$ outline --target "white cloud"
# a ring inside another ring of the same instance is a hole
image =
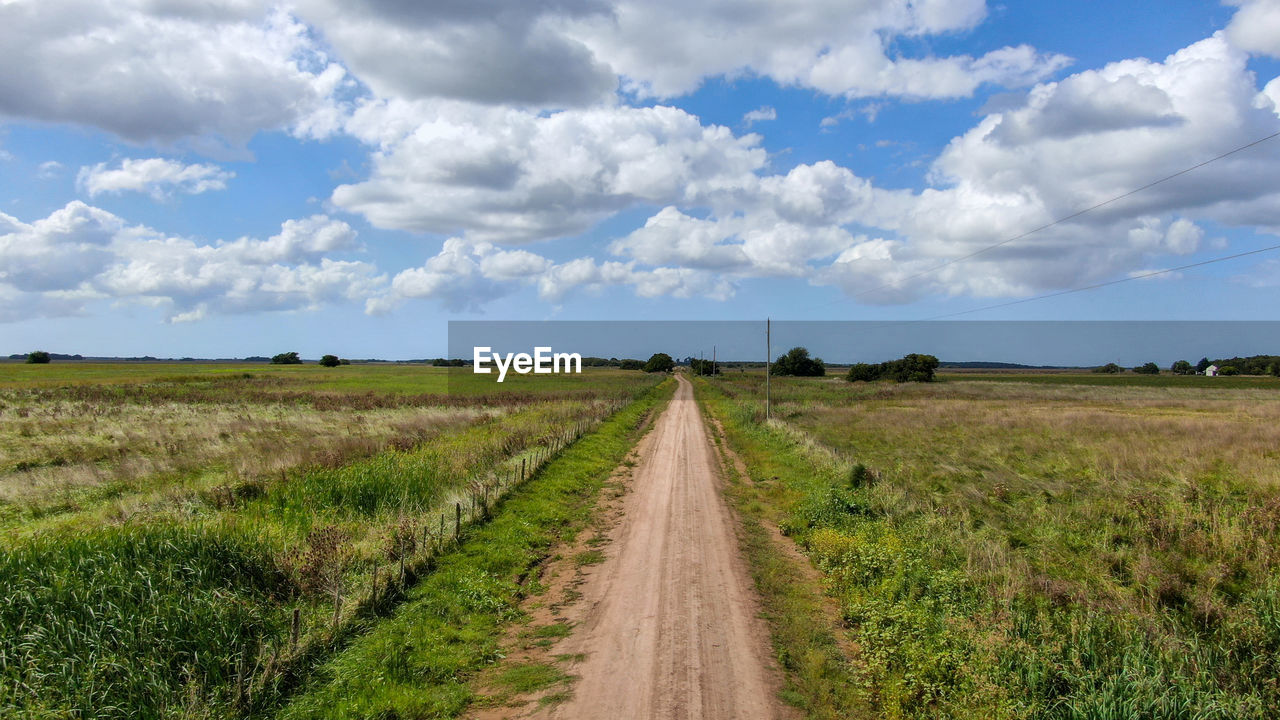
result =
[[[165,308],[171,321],[195,320],[212,313],[234,313],[314,308],[330,302],[362,300],[384,291],[387,280],[370,263],[329,258],[328,253],[353,248],[354,231],[345,223],[320,216],[283,222],[281,233],[266,240],[243,238],[227,243],[205,244],[186,238],[169,237],[148,228],[129,224],[110,213],[75,200],[49,216],[28,224],[0,212],[0,294],[23,306],[44,308],[39,315],[81,313],[86,302],[97,299],[129,300]]]
[[[1226,37],[1235,46],[1248,52],[1276,57],[1280,57],[1280,3],[1276,0],[1226,0],[1228,4],[1240,7],[1225,30]]]
[[[265,2],[196,3],[165,0],[14,0],[0,4],[0,49],[6,61],[0,68],[0,115],[52,122],[68,122],[101,128],[131,141],[170,143],[187,140],[239,147],[258,130],[286,127],[324,107],[335,69],[310,41],[307,28],[282,11],[268,9]],[[329,69],[328,83],[321,81]]]
[[[145,192],[158,200],[166,198],[174,191],[193,194],[226,189],[226,182],[235,177],[235,173],[210,164],[184,164],[179,161],[161,158],[124,159],[117,168],[108,168],[106,163],[82,167],[77,176],[77,186],[92,198],[103,193],[119,193],[124,191]]]
[[[669,0],[634,0],[615,3],[612,14],[585,14],[561,21],[566,34],[580,41],[624,79],[624,88],[643,96],[675,97],[695,90],[707,77],[753,74],[768,77],[783,85],[798,85],[849,97],[877,96],[940,97],[969,96],[981,83],[1026,84],[1036,81],[1066,64],[1063,56],[1041,55],[1026,47],[998,49],[978,59],[966,56],[934,58],[891,57],[888,48],[894,37],[938,34],[971,29],[986,16],[984,0],[949,2],[909,2],[905,0],[869,0],[865,2],[794,3],[787,0],[763,0],[749,4],[692,3]]]
[[[384,315],[410,299],[432,299],[453,312],[478,312],[488,302],[528,286],[536,287],[539,297],[545,301],[558,304],[575,291],[597,292],[606,287],[629,286],[640,297],[672,296],[685,298],[699,296],[722,300],[733,296],[733,284],[714,273],[679,267],[638,268],[635,262],[597,261],[586,256],[558,263],[525,250],[503,250],[488,242],[470,242],[460,238],[450,238],[444,242],[440,252],[418,267],[403,270],[394,277],[387,291],[366,301],[366,312]]]
[[[745,114],[743,118],[743,122],[748,128],[758,122],[776,120],[777,116],[776,109],[771,106],[763,106]]]
[[[347,64],[379,97],[411,99],[447,98],[481,103],[539,107],[575,107],[607,100],[617,86],[617,76],[579,41],[553,27],[559,19],[609,13],[609,6],[596,0],[476,0],[469,2],[398,2],[394,0],[341,1],[337,0],[302,0],[298,11],[317,26]]]
[[[37,178],[44,180],[52,179],[56,177],[61,173],[63,166],[60,162],[53,160],[41,162],[37,169]]]
[[[110,248],[113,238],[125,226],[121,220],[108,212],[74,201],[43,219],[27,224],[0,212],[0,283],[25,292],[75,289],[83,282],[99,273],[113,261],[114,255]]]
[[[368,181],[336,187],[331,202],[344,210],[361,213],[378,227],[447,234],[464,233],[468,240],[512,243],[576,234],[620,210],[639,204],[697,203],[724,190],[754,181],[753,172],[767,161],[756,136],[735,137],[727,128],[701,125],[696,117],[671,107],[576,109],[545,115],[509,110],[443,107],[435,117],[417,126],[407,137],[374,155],[374,170]]]

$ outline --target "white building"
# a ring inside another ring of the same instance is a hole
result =
[[[1204,372],[1205,376],[1213,377],[1218,375],[1219,367],[1216,365],[1209,365]]]

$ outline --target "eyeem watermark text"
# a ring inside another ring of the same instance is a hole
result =
[[[535,347],[532,355],[525,353],[494,353],[490,346],[474,346],[473,351],[473,372],[479,374],[487,374],[492,372],[492,368],[487,365],[491,362],[498,369],[497,382],[503,382],[508,370],[513,370],[519,374],[582,373],[582,356],[578,353],[553,353],[550,346]]]

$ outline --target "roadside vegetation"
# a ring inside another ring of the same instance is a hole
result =
[[[652,402],[657,376],[611,370],[510,383],[498,394],[490,384],[445,379],[445,371],[421,367],[211,366],[27,366],[0,366],[0,624],[0,715],[31,717],[229,717],[262,714],[305,688],[304,679],[377,628],[479,527],[502,513],[501,500],[581,437],[589,437],[625,409]]]
[[[930,384],[796,379],[774,380],[773,422],[763,423],[763,387],[759,376],[731,374],[697,384],[702,399],[748,467],[756,511],[775,520],[822,572],[846,628],[840,663],[820,632],[789,633],[807,611],[787,608],[785,584],[760,584],[777,613],[775,642],[811,717],[1126,718],[1270,718],[1280,713],[1280,459],[1280,386],[1262,377],[1245,387],[1214,383],[1221,378],[1132,375],[1095,388],[1099,375],[961,379],[952,375]]]

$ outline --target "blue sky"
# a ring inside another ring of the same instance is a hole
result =
[[[1280,1],[985,4],[979,0],[721,3],[614,0],[413,3],[394,0],[258,2],[16,0],[0,6],[0,352],[227,357],[297,350],[308,356],[411,358],[444,354],[448,320],[758,319],[873,320],[928,319],[1280,244],[1280,137],[1117,204],[964,262],[946,263],[1280,130]],[[1280,251],[963,316],[974,320],[1272,320],[1280,283]]]

